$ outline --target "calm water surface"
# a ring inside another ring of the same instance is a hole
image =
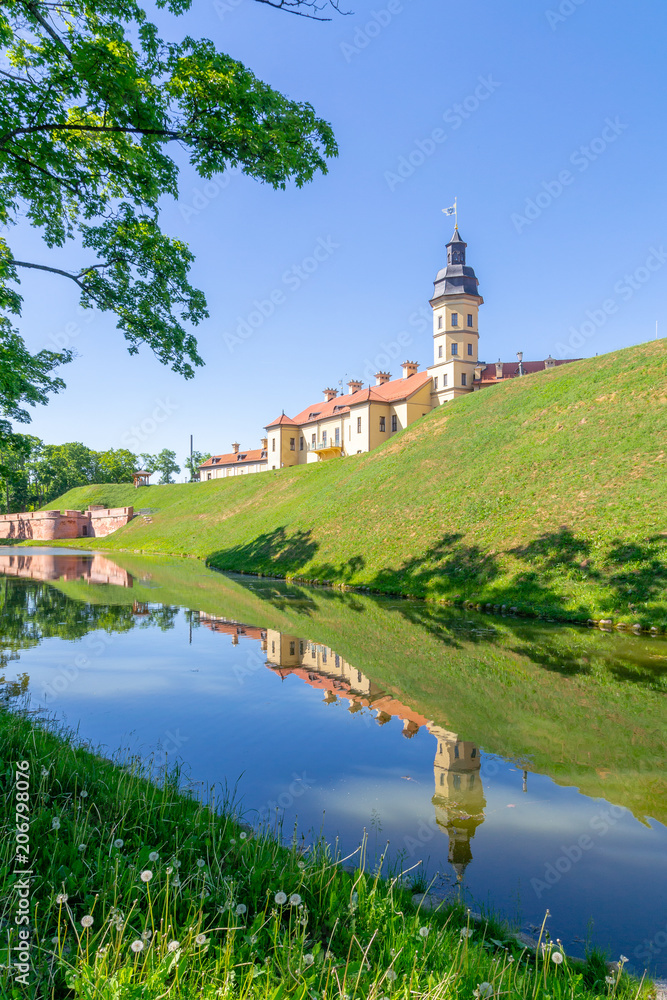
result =
[[[527,931],[550,909],[549,929],[573,954],[582,954],[589,939],[615,957],[625,953],[635,971],[667,974],[667,843],[664,768],[666,642],[429,609],[422,604],[336,593],[251,578],[227,578],[186,561],[64,554],[62,550],[3,549],[0,555],[3,666],[6,680],[23,677],[34,706],[44,706],[111,753],[124,746],[147,754],[156,748],[186,763],[189,782],[234,786],[249,821],[278,821],[309,841],[320,831],[350,854],[366,830],[371,857],[389,842],[389,858],[424,874],[441,896],[462,894],[476,906],[499,911]]]

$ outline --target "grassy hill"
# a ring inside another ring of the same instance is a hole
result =
[[[150,522],[140,517],[110,537],[95,542],[95,548],[200,556],[219,569],[299,577],[441,600],[463,599],[518,607],[522,612],[569,620],[606,616],[631,623],[667,626],[667,343],[664,339],[515,380],[446,404],[369,454],[231,480],[133,490],[130,486],[93,486],[72,490],[49,506],[83,508],[91,502],[151,508]]]

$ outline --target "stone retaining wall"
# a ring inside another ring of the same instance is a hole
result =
[[[63,511],[55,510],[29,512],[5,515],[0,515],[0,538],[22,540],[31,539],[44,541],[86,537],[102,537],[108,535],[129,522],[134,516],[133,507],[109,508],[94,506],[85,511],[67,510]]]

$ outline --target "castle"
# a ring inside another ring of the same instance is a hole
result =
[[[447,246],[447,265],[437,273],[430,305],[433,313],[433,364],[420,373],[417,362],[405,361],[402,366],[402,378],[392,379],[390,372],[377,372],[375,385],[364,387],[361,381],[352,380],[347,383],[348,393],[341,395],[333,388],[324,389],[324,400],[310,404],[292,418],[284,414],[266,425],[267,436],[261,440],[261,448],[244,452],[236,442],[231,453],[213,456],[200,466],[200,479],[204,480],[276,469],[371,451],[429,411],[460,396],[512,378],[555,367],[570,361],[550,358],[543,361],[524,362],[522,353],[517,353],[517,362],[486,364],[478,359],[478,311],[483,302],[474,269],[466,264],[466,245],[457,228]]]

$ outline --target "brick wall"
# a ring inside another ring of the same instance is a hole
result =
[[[84,512],[70,510],[62,511],[56,510],[0,515],[0,538],[22,540],[31,539],[44,541],[85,537],[102,537],[109,534],[128,523],[134,517],[133,506],[120,508],[94,508]]]

